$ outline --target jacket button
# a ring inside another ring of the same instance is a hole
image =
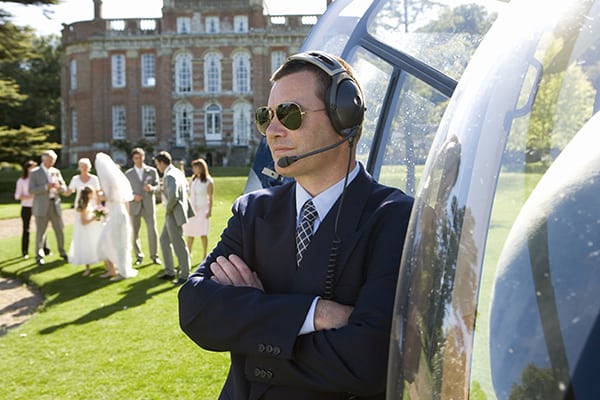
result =
[[[265,345],[263,344],[259,344],[258,347],[258,351],[261,353],[265,352]]]
[[[271,379],[272,379],[273,375],[274,374],[270,371],[266,371],[266,378]]]
[[[271,353],[273,352],[273,346],[271,345],[267,345],[266,348],[266,352],[270,354]]]
[[[267,372],[264,370],[260,370],[260,377],[264,379],[265,378],[267,377]]]
[[[254,372],[254,376],[257,377],[261,376],[260,375],[260,371],[261,372],[259,368],[255,368]]]
[[[273,349],[273,353],[274,355],[278,355],[282,352],[281,351],[280,347],[276,346],[275,345]]]

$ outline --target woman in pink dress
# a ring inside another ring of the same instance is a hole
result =
[[[192,248],[195,237],[200,237],[203,249],[203,259],[206,258],[208,241],[207,237],[209,230],[209,223],[212,207],[214,188],[213,180],[209,172],[207,162],[202,159],[197,159],[192,162],[193,173],[190,188],[190,200],[195,216],[190,219],[182,226],[184,235],[188,237],[187,241],[190,254],[192,254]]]
[[[21,249],[23,258],[28,258],[28,254],[30,231],[30,224],[32,213],[33,195],[30,194],[28,189],[29,183],[29,174],[38,164],[34,161],[30,160],[23,164],[22,176],[17,180],[14,198],[20,201],[21,205],[22,232]],[[44,244],[44,251],[49,252],[45,243]]]

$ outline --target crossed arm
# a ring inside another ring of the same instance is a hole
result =
[[[251,271],[244,261],[238,255],[232,255],[228,258],[221,256],[217,257],[216,261],[210,264],[210,268],[213,275],[211,278],[214,282],[224,285],[231,285],[237,287],[252,287],[264,291],[262,284],[257,274]],[[349,317],[353,310],[353,307],[345,305],[329,300],[319,299],[316,305],[314,315],[314,326],[316,331],[329,329],[340,328],[347,325]]]

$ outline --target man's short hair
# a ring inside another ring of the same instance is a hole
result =
[[[133,156],[138,154],[142,156],[142,160],[145,156],[145,152],[143,148],[139,147],[136,147],[132,149],[130,153],[130,159],[133,159]]]
[[[56,160],[58,157],[55,151],[53,150],[47,150],[43,152],[41,156],[43,158],[49,157],[53,159],[54,160]]]
[[[172,158],[170,154],[166,151],[160,151],[152,158],[156,161],[157,161],[161,162],[167,165],[170,165],[172,162]]]

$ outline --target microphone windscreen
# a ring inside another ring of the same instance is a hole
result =
[[[280,158],[277,163],[279,167],[284,168],[288,167],[290,165],[297,160],[293,157],[284,156]]]

